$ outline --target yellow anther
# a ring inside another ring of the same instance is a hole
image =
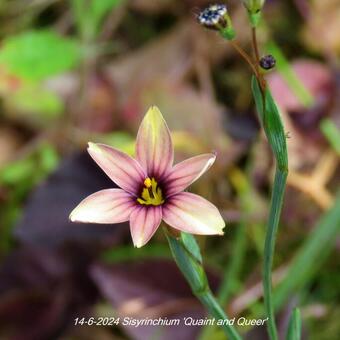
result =
[[[144,187],[141,193],[141,197],[137,198],[137,202],[143,205],[152,205],[156,206],[160,205],[164,203],[164,201],[161,189],[158,186],[158,184],[154,178],[150,179],[149,177],[145,179],[144,183]]]
[[[150,178],[148,177],[147,177],[144,182],[144,184],[146,188],[150,188],[152,186],[152,182]]]

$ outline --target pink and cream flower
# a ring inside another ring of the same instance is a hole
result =
[[[183,191],[210,168],[216,157],[213,153],[203,154],[183,161],[173,166],[174,152],[170,132],[162,115],[156,107],[151,107],[145,116],[139,129],[136,142],[136,155],[135,159],[120,151],[104,144],[89,143],[88,152],[94,160],[119,188],[101,190],[85,198],[70,214],[70,221],[75,222],[110,224],[130,221],[130,228],[133,242],[136,247],[140,247],[146,244],[157,230],[162,220],[175,229],[193,234],[210,235],[223,235],[224,222],[217,208],[208,201],[200,196]]]

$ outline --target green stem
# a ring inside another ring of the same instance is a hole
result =
[[[204,294],[196,295],[201,302],[209,312],[211,316],[212,316],[217,320],[227,320],[228,318],[226,314],[217,301],[210,290],[209,288]],[[222,326],[225,333],[228,337],[228,339],[231,339],[240,340],[241,338],[233,327],[228,325],[224,325],[226,326]]]
[[[301,338],[301,314],[299,309],[295,308],[292,313],[292,315],[291,315],[286,338],[288,340],[300,340]]]
[[[274,185],[271,204],[269,220],[268,222],[264,250],[263,279],[264,299],[265,305],[269,319],[268,322],[268,330],[272,340],[277,340],[278,336],[275,321],[275,312],[273,303],[272,288],[272,269],[276,238],[280,217],[286,183],[287,173],[277,168],[275,175]]]
[[[288,157],[285,133],[278,109],[268,89],[263,94],[256,78],[252,79],[252,88],[256,106],[261,122],[274,155],[276,162],[276,169],[269,216],[267,227],[264,251],[263,280],[263,284],[265,307],[269,318],[268,325],[268,331],[272,340],[278,340],[278,335],[275,320],[275,315],[272,291],[272,269],[276,238],[284,196],[285,189],[288,172]],[[265,106],[263,101],[265,99]]]
[[[228,320],[227,316],[213,295],[209,286],[206,274],[201,261],[201,257],[197,243],[192,235],[182,233],[178,239],[166,231],[166,235],[174,260],[191,287],[193,293],[201,302],[211,315],[217,320]],[[223,322],[222,328],[224,332],[230,340],[240,340],[242,339],[235,329],[227,322]]]

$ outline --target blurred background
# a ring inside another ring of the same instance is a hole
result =
[[[194,17],[210,2],[201,0],[2,0],[0,4],[0,338],[21,340],[60,339],[224,339],[220,330],[213,327],[164,327],[98,326],[75,325],[75,318],[104,317],[158,318],[205,317],[205,313],[173,263],[166,241],[161,231],[143,248],[134,250],[127,225],[96,225],[70,224],[68,214],[82,198],[100,189],[112,187],[112,183],[85,152],[87,141],[104,142],[133,155],[136,129],[148,107],[154,104],[160,108],[173,134],[177,161],[204,152],[215,150],[218,154],[215,166],[189,189],[215,202],[228,224],[223,237],[198,238],[212,286],[231,317],[261,318],[264,314],[262,299],[261,276],[263,246],[273,173],[273,158],[257,120],[250,88],[251,71],[229,45],[216,34],[199,26]],[[267,0],[262,21],[258,32],[261,54],[274,54],[277,60],[276,69],[267,74],[267,78],[285,123],[290,159],[290,172],[277,244],[273,274],[279,331],[284,334],[292,308],[301,305],[304,339],[338,339],[340,332],[340,237],[339,155],[340,151],[340,3],[336,0]],[[250,52],[250,30],[241,1],[231,0],[227,3],[236,30],[238,43]],[[265,328],[244,326],[239,329],[247,339],[266,339]]]

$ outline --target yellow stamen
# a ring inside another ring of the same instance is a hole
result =
[[[150,179],[149,177],[145,179],[144,183],[144,187],[141,194],[141,197],[137,198],[137,202],[143,205],[152,205],[156,206],[160,205],[164,203],[164,200],[162,194],[161,188],[158,187],[158,184],[154,178]]]
[[[144,184],[146,188],[150,188],[152,186],[152,182],[150,178],[148,177],[147,177],[144,182]]]

